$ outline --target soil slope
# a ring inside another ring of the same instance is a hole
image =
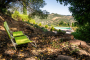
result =
[[[67,59],[76,59],[80,60],[84,59],[86,60],[90,59],[89,52],[89,47],[88,49],[86,45],[82,46],[77,45],[79,46],[78,47],[74,46],[72,46],[70,45],[70,41],[74,41],[75,40],[73,36],[74,35],[68,34],[61,34],[63,33],[56,34],[50,31],[46,32],[42,31],[43,30],[39,28],[35,28],[34,26],[21,21],[17,21],[8,16],[1,13],[0,14],[0,60],[4,59],[5,60],[11,60],[9,59],[16,60],[59,60],[64,58],[60,58],[60,55]],[[37,46],[37,48],[34,47],[29,43],[17,46],[17,50],[14,50],[14,48],[5,30],[3,25],[4,21],[8,21],[7,22],[11,31],[23,31],[25,35],[27,35],[30,39],[31,40],[36,42]],[[77,48],[82,49],[79,52],[74,49]],[[85,53],[83,52],[82,54],[82,51],[85,51]],[[80,39],[79,42],[80,44]],[[86,42],[85,44],[87,44]]]

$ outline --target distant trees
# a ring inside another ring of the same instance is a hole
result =
[[[66,26],[64,27],[69,26],[70,26],[70,25],[69,21],[68,23],[66,23],[62,21],[60,23],[59,21],[59,26]]]
[[[64,23],[62,20],[59,24],[59,25],[63,25]]]

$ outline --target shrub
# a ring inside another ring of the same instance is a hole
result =
[[[16,20],[21,19],[19,20],[26,21],[33,23],[34,22],[35,24],[35,20],[31,18],[28,17],[28,15],[21,14],[17,11],[15,11],[13,15],[12,13],[12,18],[14,18]]]
[[[56,31],[58,30],[54,28],[54,31]]]
[[[11,17],[12,17],[13,12],[7,11],[6,14]]]
[[[30,20],[28,17],[28,15],[20,14],[20,18],[26,20],[26,21]]]
[[[12,18],[16,20],[18,20],[20,17],[20,15],[18,11],[15,11],[13,15],[12,13]]]
[[[45,32],[49,31],[43,27],[40,28]]]
[[[45,28],[48,28],[48,25],[45,25]]]
[[[33,24],[36,24],[35,20],[34,22],[33,20]]]
[[[60,29],[56,31],[58,32],[56,33],[62,32]]]
[[[87,42],[90,42],[90,25],[86,24],[85,26],[81,26],[76,30],[77,31],[70,34],[75,35],[73,36],[77,39],[83,40]]]
[[[61,31],[65,34],[67,32],[65,31]]]
[[[29,23],[37,24],[36,23],[34,19],[30,19],[29,21],[28,19]]]
[[[35,23],[34,27],[39,28],[41,28],[36,24]]]
[[[52,31],[56,28],[53,27],[51,27],[50,31]]]
[[[24,19],[21,20],[24,21]]]
[[[41,26],[42,25],[40,21],[39,26]]]

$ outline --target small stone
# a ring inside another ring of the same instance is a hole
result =
[[[58,55],[58,57],[54,60],[73,60],[75,59],[69,56],[62,55]]]

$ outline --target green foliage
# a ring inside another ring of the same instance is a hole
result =
[[[38,12],[37,10],[32,13],[30,15],[29,13],[29,17],[35,18],[36,15],[39,19],[47,19],[49,12],[45,11],[47,10],[43,11],[39,10]]]
[[[45,28],[48,28],[48,25],[45,25]]]
[[[52,31],[56,28],[53,27],[51,27],[50,31]]]
[[[36,28],[40,28],[41,29],[45,32],[49,31],[43,27],[41,27],[36,24],[33,26]]]
[[[6,14],[10,16],[11,18],[13,13],[9,11],[7,11]]]
[[[27,21],[31,19],[28,18],[28,15],[20,14],[19,15],[20,19],[23,19]]]
[[[34,22],[33,20],[33,24],[36,24],[35,20]]]
[[[21,20],[24,21],[24,19]]]
[[[30,22],[30,20],[27,21]]]
[[[49,31],[43,27],[40,28],[45,32]]]
[[[5,14],[7,11],[7,9],[5,8],[1,8],[0,6],[0,11]]]
[[[41,28],[36,24],[33,26],[36,28]]]
[[[59,25],[63,25],[64,23],[62,20],[59,24]]]
[[[65,31],[61,31],[65,34],[67,32]]]
[[[37,16],[34,18],[37,24],[38,23],[42,22],[42,20],[44,20],[43,21],[42,25],[46,25],[51,26],[51,25],[56,26],[60,26],[59,24],[62,20],[64,24],[62,25],[61,26],[65,26],[66,27],[70,26],[71,21],[75,22],[74,21],[74,18],[71,16],[65,16],[57,14],[49,14],[47,18],[48,19],[38,19],[40,18]]]
[[[90,25],[89,24],[85,24],[87,25],[81,26],[75,31],[77,32],[73,32],[72,35],[75,35],[73,36],[77,39],[83,40],[87,42],[89,42],[90,40]]]
[[[12,13],[12,18],[18,20],[20,17],[20,15],[18,11],[15,11],[13,15]]]
[[[74,17],[74,19],[78,22],[79,28],[75,31],[77,32],[72,33],[75,37],[77,39],[86,40],[84,41],[89,41],[90,39],[90,1],[88,0],[81,0],[83,1],[77,0],[56,0],[58,1],[62,4],[63,2],[65,6],[66,5],[70,4],[71,6],[69,8],[70,12],[72,12],[72,14]]]
[[[40,21],[39,26],[41,26],[42,25]]]
[[[72,23],[72,27],[74,27],[74,23]]]
[[[60,20],[59,26],[63,26],[68,27],[70,26],[70,20],[69,22],[61,21]],[[73,23],[74,23],[74,22],[73,21]]]
[[[60,29],[56,31],[58,32],[56,33],[62,32]]]
[[[18,11],[15,11],[13,15],[12,13],[12,18],[17,20],[21,19],[20,20],[24,21],[28,21],[28,22],[36,24],[34,19],[28,17],[28,15],[21,14],[20,15]]]
[[[89,18],[90,14],[90,11],[89,13],[90,9],[89,10],[90,6],[90,3],[89,5],[90,1],[88,0],[81,0],[83,1],[77,0],[56,0],[58,1],[62,4],[63,2],[65,6],[66,5],[70,4],[71,6],[69,8],[70,12],[72,12],[72,14],[74,17],[77,22],[78,20],[79,25],[83,25],[87,23],[88,21],[90,24],[90,16]]]
[[[0,0],[0,8],[3,8],[2,9],[6,8],[7,10],[7,7],[11,9],[16,8],[19,6],[19,7],[23,7],[23,12],[25,14],[27,14],[27,6],[28,8],[28,9],[31,13],[33,10],[33,12],[37,10],[37,11],[41,9],[39,8],[43,8],[46,4],[44,0]],[[21,8],[18,8],[21,12],[22,10]],[[2,10],[0,9],[1,11],[2,13]]]
[[[35,20],[33,19],[28,20],[29,23],[33,23],[36,24]]]
[[[54,31],[56,31],[58,30],[54,28]]]

